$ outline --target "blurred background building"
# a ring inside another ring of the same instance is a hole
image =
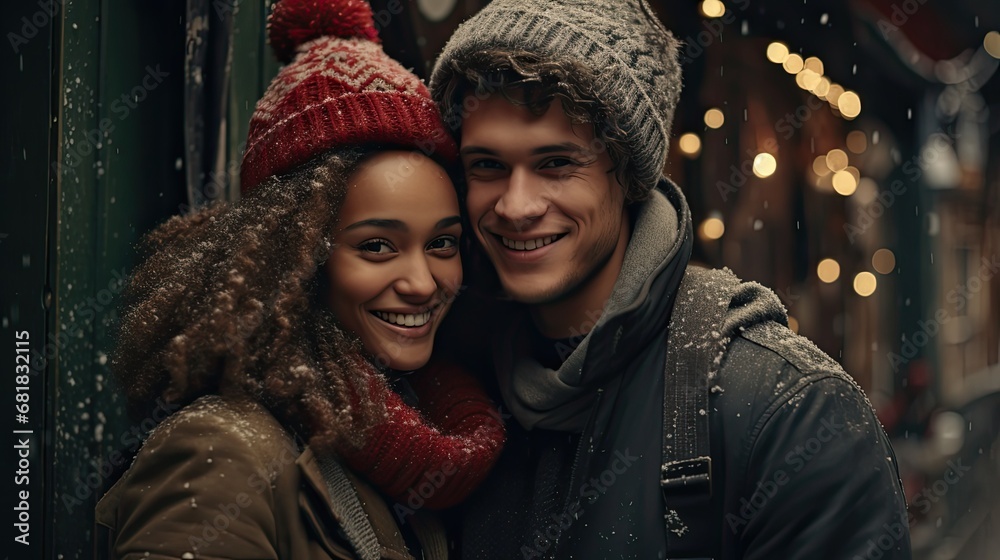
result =
[[[895,447],[911,510],[911,530],[917,559],[983,559],[1000,557],[1000,110],[1000,9],[995,0],[729,0],[649,1],[667,26],[682,41],[685,82],[667,172],[688,195],[697,228],[696,259],[774,288],[788,308],[792,326],[839,360],[867,391]],[[36,472],[31,486],[46,522],[34,526],[47,558],[91,558],[93,505],[151,425],[130,423],[106,367],[122,280],[137,261],[134,245],[141,235],[168,217],[214,200],[238,197],[238,165],[252,107],[277,69],[264,36],[270,1],[200,0],[149,2],[114,0],[14,0],[0,17],[10,48],[3,47],[4,200],[0,233],[3,333],[28,330],[32,338],[32,414]],[[453,29],[487,0],[372,0],[386,51],[424,77]]]

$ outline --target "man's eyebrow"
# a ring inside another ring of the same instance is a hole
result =
[[[531,155],[539,155],[557,152],[585,152],[586,150],[584,147],[572,142],[566,142],[560,144],[548,145],[535,148],[531,151]]]
[[[347,231],[363,227],[374,227],[398,230],[404,232],[408,231],[408,228],[405,223],[399,220],[391,219],[367,219],[352,224],[344,228],[344,231]]]
[[[467,146],[460,149],[460,155],[482,154],[485,155],[497,155],[497,152],[488,148],[479,146]]]
[[[573,142],[564,142],[566,143],[548,145],[536,147],[531,150],[531,155],[538,155],[561,152],[586,152],[586,148]],[[467,146],[460,150],[461,155],[481,154],[486,155],[498,155],[497,151],[481,146]]]

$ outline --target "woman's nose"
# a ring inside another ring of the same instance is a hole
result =
[[[395,284],[395,289],[400,295],[418,302],[430,299],[438,289],[437,283],[433,275],[426,254],[409,259],[403,264],[406,268]]]

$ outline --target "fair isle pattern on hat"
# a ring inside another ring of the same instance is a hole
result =
[[[269,176],[285,173],[331,149],[368,144],[382,144],[416,149],[450,162],[458,155],[454,142],[444,130],[438,111],[422,81],[386,55],[379,44],[371,40],[374,35],[370,9],[366,3],[348,0],[285,0],[277,4],[271,18],[271,40],[280,55],[295,57],[276,76],[257,105],[250,122],[248,140],[241,169],[241,189],[244,195]],[[348,37],[322,35],[327,29],[354,34]],[[352,26],[339,25],[336,16],[346,17]],[[322,30],[294,27],[323,24]],[[367,17],[358,14],[349,10],[367,10]],[[295,45],[294,37],[304,38],[305,42]]]
[[[412,95],[421,95],[421,82],[414,76],[401,76],[400,84],[392,85],[381,76],[385,68],[370,64],[371,60],[383,53],[380,46],[374,43],[357,39],[348,39],[343,42],[318,40],[314,46],[310,43],[303,45],[303,54],[298,64],[284,66],[256,106],[256,116],[263,120],[272,118],[288,94],[311,76],[342,80],[353,93],[398,91]],[[352,42],[351,48],[345,48],[344,42]]]
[[[485,50],[524,51],[555,60],[570,60],[592,70],[598,81],[596,85],[599,98],[617,117],[626,135],[636,167],[636,177],[644,188],[650,189],[660,180],[666,159],[673,116],[681,89],[681,71],[678,59],[678,41],[662,26],[644,0],[495,0],[460,26],[446,45],[435,65],[431,80],[432,96],[441,104],[444,87],[452,78],[451,63],[461,64],[476,52]]]

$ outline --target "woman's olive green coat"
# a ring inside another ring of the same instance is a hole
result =
[[[214,559],[352,559],[356,557],[342,530],[342,520],[333,512],[345,509],[331,507],[330,495],[312,450],[299,448],[291,436],[266,409],[257,404],[235,402],[211,395],[198,400],[169,417],[151,435],[140,450],[132,466],[97,505],[98,549],[108,547],[105,557],[131,559],[199,558]],[[383,559],[411,560],[392,509],[371,486],[352,473],[347,473],[375,533]],[[411,524],[426,558],[446,558],[448,545],[441,525],[427,511],[400,509],[404,522]]]

